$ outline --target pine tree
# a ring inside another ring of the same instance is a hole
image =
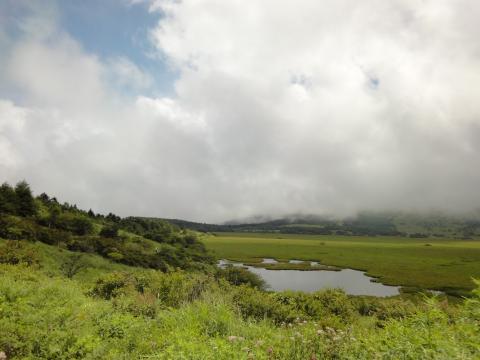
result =
[[[15,189],[17,207],[16,209],[17,215],[24,216],[30,216],[35,215],[36,211],[34,199],[32,193],[28,184],[26,181],[22,181],[16,184]]]
[[[14,190],[11,185],[7,183],[3,183],[0,187],[0,214],[15,214],[17,207],[17,198]]]

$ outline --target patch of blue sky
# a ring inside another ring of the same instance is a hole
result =
[[[149,74],[153,79],[153,85],[143,93],[144,95],[159,96],[171,96],[174,92],[174,82],[178,75],[158,54],[149,39],[149,30],[156,25],[161,14],[149,12],[146,4],[142,3],[132,5],[126,0],[62,0],[58,2],[60,14],[60,26],[80,43],[87,52],[95,54],[104,60],[108,60],[123,57],[128,59],[143,71]],[[132,89],[124,88],[125,92],[129,93]]]

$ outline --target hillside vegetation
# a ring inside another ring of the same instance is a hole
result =
[[[165,221],[150,221],[139,218],[121,218],[111,213],[106,216],[81,210],[67,203],[60,204],[57,199],[44,193],[34,199],[27,183],[21,182],[14,188],[4,183],[0,188],[0,237],[6,239],[36,241],[78,252],[94,253],[122,264],[155,269],[165,271],[170,268],[197,269],[213,264],[214,258],[207,253],[203,244],[198,241],[194,233],[187,231],[181,231],[175,226]]]
[[[480,214],[478,211],[464,214],[452,215],[436,212],[411,213],[401,212],[361,212],[356,216],[344,219],[337,219],[329,217],[298,215],[275,220],[240,223],[212,224],[191,222],[182,220],[172,219],[167,220],[183,228],[204,232],[268,233],[285,234],[320,235],[361,236],[390,236],[414,238],[452,238],[468,240],[480,238]]]
[[[297,292],[269,292],[264,290],[261,280],[241,268],[217,269],[215,262],[195,233],[183,230],[166,222],[151,221],[143,218],[120,218],[112,214],[105,216],[77,209],[75,205],[63,204],[44,194],[33,198],[27,183],[20,183],[14,189],[5,183],[0,190],[0,356],[5,359],[369,359],[375,358],[390,359],[474,359],[480,357],[480,291],[476,290],[471,298],[456,304],[434,298],[395,298],[352,297],[339,290],[331,289],[308,294]]]

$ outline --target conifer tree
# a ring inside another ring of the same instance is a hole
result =
[[[15,187],[16,201],[17,205],[16,210],[17,215],[24,216],[30,216],[35,215],[36,211],[34,199],[32,193],[28,184],[26,181],[22,181],[17,183]]]
[[[0,214],[15,214],[17,206],[17,198],[14,190],[11,185],[5,182],[0,187]]]

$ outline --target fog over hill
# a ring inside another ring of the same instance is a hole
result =
[[[303,215],[297,214],[282,218],[254,217],[247,219],[231,221],[220,224],[211,224],[203,222],[195,222],[178,219],[164,219],[183,228],[207,233],[226,232],[259,232],[287,234],[328,235],[367,236],[394,236],[418,238],[434,237],[439,238],[476,239],[480,237],[480,211],[454,215],[440,212],[360,212],[356,215],[342,218],[334,216]]]
[[[350,216],[361,210],[439,210],[455,212],[472,211],[480,206],[480,42],[480,2],[465,0],[406,0],[357,2],[353,0],[248,2],[210,0],[180,1],[145,0],[97,3],[112,17],[87,17],[80,33],[68,20],[82,21],[81,12],[67,12],[68,2],[52,1],[0,1],[0,182],[28,179],[34,190],[41,189],[82,207],[122,215],[153,216],[215,222],[249,218],[261,213],[277,218],[296,213]],[[133,21],[114,21],[120,10],[139,15],[138,28],[124,34]],[[111,29],[114,41],[105,41],[87,31],[98,26]]]

